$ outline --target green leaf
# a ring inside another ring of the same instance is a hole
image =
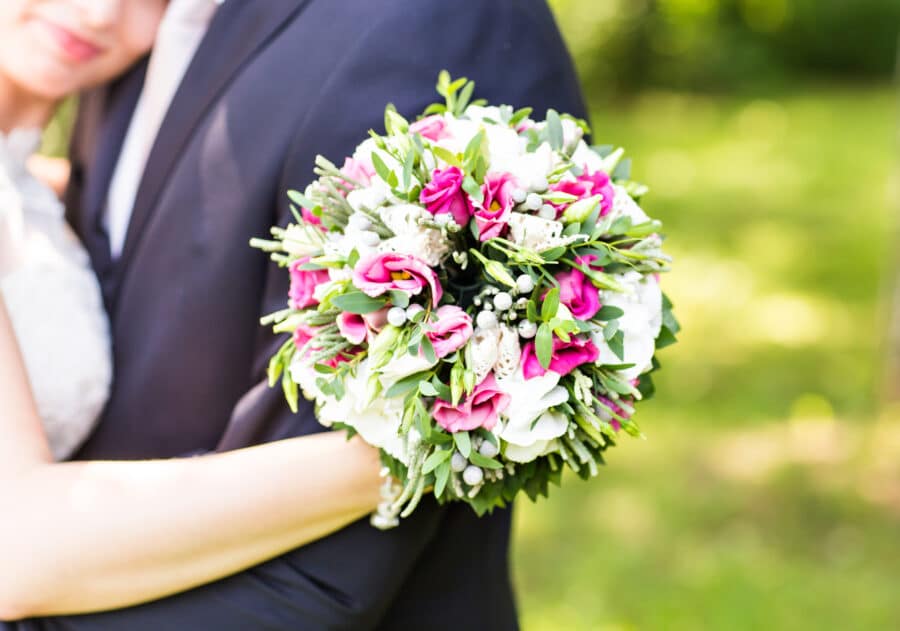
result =
[[[661,349],[677,343],[677,339],[674,333],[668,327],[663,327],[659,335],[656,340],[655,346],[657,349]]]
[[[462,189],[478,204],[482,204],[484,201],[484,195],[481,187],[480,187],[472,176],[466,176],[464,179]]]
[[[392,188],[395,188],[398,184],[397,176],[389,168],[377,152],[373,151],[371,157],[376,172],[380,178]]]
[[[435,497],[439,499],[443,494],[450,476],[451,467],[449,462],[445,461],[436,469],[436,478],[434,492]]]
[[[553,287],[544,297],[541,312],[541,318],[544,322],[548,322],[557,315],[560,302],[560,289],[557,287]]]
[[[459,156],[444,148],[436,145],[432,145],[431,150],[436,157],[450,165],[460,168],[462,167],[462,161]]]
[[[607,342],[611,351],[621,360],[624,361],[624,331],[619,330]]]
[[[563,213],[561,220],[564,224],[587,221],[587,219],[599,205],[601,200],[602,195],[594,195],[594,196],[583,199],[569,205]]]
[[[630,158],[626,158],[617,164],[611,175],[612,179],[617,180],[626,180],[630,178],[632,162]]]
[[[539,326],[535,339],[535,349],[537,357],[541,365],[545,369],[549,369],[550,363],[552,359],[552,331],[547,323],[544,323]]]
[[[287,193],[288,198],[295,204],[301,207],[305,208],[310,209],[314,208],[317,204],[303,195],[303,194],[296,190],[292,190]]]
[[[624,311],[620,308],[610,305],[606,305],[601,308],[594,317],[594,319],[605,321],[618,319],[624,315]]]
[[[537,322],[539,318],[536,304],[534,300],[530,300],[526,306],[526,316],[529,321],[533,322]]]
[[[412,177],[412,173],[415,163],[416,155],[414,151],[410,151],[407,155],[404,164],[402,179],[403,188],[406,189],[410,188]]]
[[[468,432],[458,432],[453,434],[455,444],[460,452],[465,458],[469,458],[472,452],[470,436]]]
[[[399,290],[391,290],[387,293],[389,293],[391,304],[397,307],[404,308],[404,309],[408,307],[410,303],[410,299],[409,294],[403,291]]]
[[[427,336],[423,336],[421,342],[421,349],[427,361],[433,364],[437,361],[435,350],[431,341]]]
[[[452,455],[452,450],[436,450],[425,461],[423,468],[423,474],[427,474],[435,470],[440,465],[450,459]]]
[[[422,381],[419,385],[419,392],[422,396],[431,397],[435,397],[439,395],[438,391],[432,383],[427,381]]]
[[[564,146],[564,137],[562,124],[559,114],[555,110],[551,109],[547,111],[547,117],[546,122],[548,139],[552,148],[557,151],[561,151]]]
[[[492,458],[488,458],[473,450],[469,457],[470,462],[474,465],[489,469],[497,470],[504,468],[501,464]]]
[[[484,267],[486,274],[498,282],[511,288],[516,288],[516,281],[504,265],[498,261],[492,260],[488,260]]]
[[[510,127],[516,128],[518,124],[530,116],[533,112],[533,108],[529,107],[519,109],[515,112],[509,122]]]
[[[342,311],[354,314],[367,314],[377,311],[385,306],[384,300],[373,298],[360,291],[350,291],[350,292],[331,298],[332,305]]]
[[[420,383],[426,375],[426,373],[417,373],[398,381],[389,388],[384,394],[384,398],[392,398],[407,394],[408,393],[417,389]]]

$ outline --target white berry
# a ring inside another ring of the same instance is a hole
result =
[[[534,190],[541,191],[545,191],[549,188],[549,184],[546,177],[542,176],[533,182]]]
[[[516,280],[516,284],[517,288],[520,293],[529,293],[533,290],[535,285],[534,281],[531,276],[524,274],[519,276]]]
[[[544,219],[551,220],[556,220],[557,211],[552,205],[546,204],[541,206],[539,211],[538,216]]]
[[[529,210],[536,210],[540,209],[543,203],[542,198],[538,195],[534,193],[528,194],[524,203],[525,208]]]
[[[387,314],[387,320],[392,326],[399,327],[403,326],[407,320],[406,310],[400,307],[392,307]]]
[[[454,472],[459,473],[464,471],[468,466],[468,461],[460,452],[456,451],[451,458],[451,468]]]
[[[483,456],[488,458],[492,458],[498,455],[500,449],[493,442],[486,440],[482,444],[479,449],[479,453]]]
[[[537,330],[537,324],[528,320],[524,320],[519,323],[517,328],[520,336],[526,339],[530,339],[536,336]]]
[[[473,465],[468,465],[463,473],[463,479],[468,486],[478,486],[483,480],[484,474],[481,468]]]
[[[372,221],[365,215],[359,213],[355,213],[349,217],[348,224],[359,231],[365,231],[372,227]]]
[[[376,232],[366,230],[359,233],[362,243],[367,246],[372,247],[378,246],[381,240],[379,236]]]
[[[519,204],[523,203],[527,197],[527,191],[518,188],[513,190],[512,195],[513,200]]]
[[[493,329],[499,324],[496,315],[490,311],[480,311],[476,317],[476,323],[479,328],[486,329]]]
[[[419,304],[411,304],[405,311],[407,319],[412,320],[415,315],[424,311],[424,307]]]
[[[511,308],[513,303],[512,298],[509,293],[505,292],[500,292],[494,297],[493,301],[495,308],[499,311],[505,311]]]

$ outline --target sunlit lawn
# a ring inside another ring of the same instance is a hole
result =
[[[526,631],[573,629],[900,629],[900,416],[877,412],[876,397],[882,384],[884,311],[878,308],[895,265],[893,208],[897,205],[895,94],[888,87],[814,87],[766,99],[713,98],[660,93],[593,112],[598,141],[625,144],[635,160],[635,174],[653,187],[646,206],[665,221],[677,270],[663,280],[685,326],[681,345],[664,353],[665,370],[658,380],[659,397],[641,412],[646,441],[627,441],[610,455],[610,466],[589,484],[573,479],[547,502],[518,504],[515,564]]]

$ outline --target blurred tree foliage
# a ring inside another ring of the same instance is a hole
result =
[[[900,28],[900,0],[550,0],[577,61],[591,98],[632,93],[650,87],[711,91],[746,92],[784,84],[802,75],[830,79],[885,78],[892,73]]]

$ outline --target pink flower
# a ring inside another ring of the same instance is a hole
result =
[[[343,166],[340,172],[357,183],[363,186],[368,186],[371,182],[371,178],[376,174],[373,164],[352,158],[346,158]]]
[[[447,125],[445,119],[439,115],[432,115],[415,122],[410,125],[410,133],[419,133],[424,138],[436,142],[450,136],[446,129]]]
[[[484,199],[481,205],[476,207],[475,212],[476,223],[479,229],[480,241],[485,241],[501,235],[508,225],[512,209],[515,203],[511,195],[516,186],[513,176],[507,172],[498,174],[488,174],[482,189]]]
[[[566,375],[582,364],[595,362],[599,356],[599,351],[590,338],[571,337],[571,341],[567,343],[554,336],[553,345],[549,370],[561,375]],[[547,370],[542,367],[536,355],[535,344],[533,340],[524,346],[522,353],[523,376],[527,379],[545,375]]]
[[[434,348],[437,357],[442,358],[463,347],[473,335],[473,325],[471,317],[464,311],[456,306],[447,305],[439,308],[435,313],[436,319],[431,325],[432,329],[426,333]]]
[[[507,409],[510,403],[510,396],[498,389],[494,374],[490,374],[476,386],[472,393],[456,406],[442,399],[436,399],[433,414],[436,422],[447,431],[453,433],[461,431],[469,431],[482,427],[488,430],[493,429],[499,419],[499,415]]]
[[[295,346],[298,351],[302,350],[307,344],[314,339],[318,333],[318,328],[304,323],[302,323],[295,330],[293,336],[293,341]],[[320,349],[313,347],[309,347],[306,352],[314,352]]]
[[[436,169],[432,174],[432,181],[421,191],[420,200],[432,215],[451,214],[455,222],[459,225],[465,227],[468,223],[473,212],[473,208],[469,198],[462,188],[464,175],[458,167],[453,166],[446,169]]]
[[[608,214],[612,208],[615,194],[613,186],[608,174],[602,171],[591,172],[586,165],[581,174],[574,181],[568,180],[561,181],[551,186],[550,190],[574,195],[580,200],[599,194],[603,195],[600,205],[600,217]],[[557,210],[557,218],[561,216],[569,204],[552,204]]]
[[[336,324],[341,335],[350,342],[358,345],[364,342],[370,342],[377,333],[387,324],[386,312],[390,309],[386,307],[375,312],[363,315],[344,312],[337,317]]]
[[[392,290],[399,290],[408,294],[419,295],[426,286],[430,288],[433,304],[438,304],[442,295],[442,288],[435,272],[424,262],[414,256],[388,252],[369,256],[359,261],[354,269],[352,281],[354,286],[370,297],[376,297]]]
[[[292,263],[289,269],[290,273],[289,306],[294,309],[304,309],[319,303],[313,296],[315,288],[320,284],[329,280],[328,270],[306,270],[300,269],[309,261],[311,257],[304,257]]]
[[[617,403],[606,397],[597,395],[597,400],[609,409],[607,410],[600,408],[600,413],[603,418],[608,414],[608,410],[610,410],[617,415],[625,419],[629,419],[630,415],[619,405]],[[620,421],[616,417],[612,417],[608,420],[615,431],[620,431],[622,426]]]
[[[338,329],[342,336],[350,342],[356,344],[360,344],[368,339],[369,330],[362,315],[346,312],[342,312],[337,318],[336,322]]]
[[[312,211],[304,207],[300,209],[302,219],[308,223],[312,225],[321,226],[322,224],[321,218],[313,214]]]
[[[556,278],[560,286],[560,302],[568,308],[574,317],[580,320],[588,320],[595,316],[601,307],[598,290],[582,271],[578,269],[571,269],[557,274]],[[591,268],[591,263],[597,258],[594,254],[576,258],[577,263]]]

